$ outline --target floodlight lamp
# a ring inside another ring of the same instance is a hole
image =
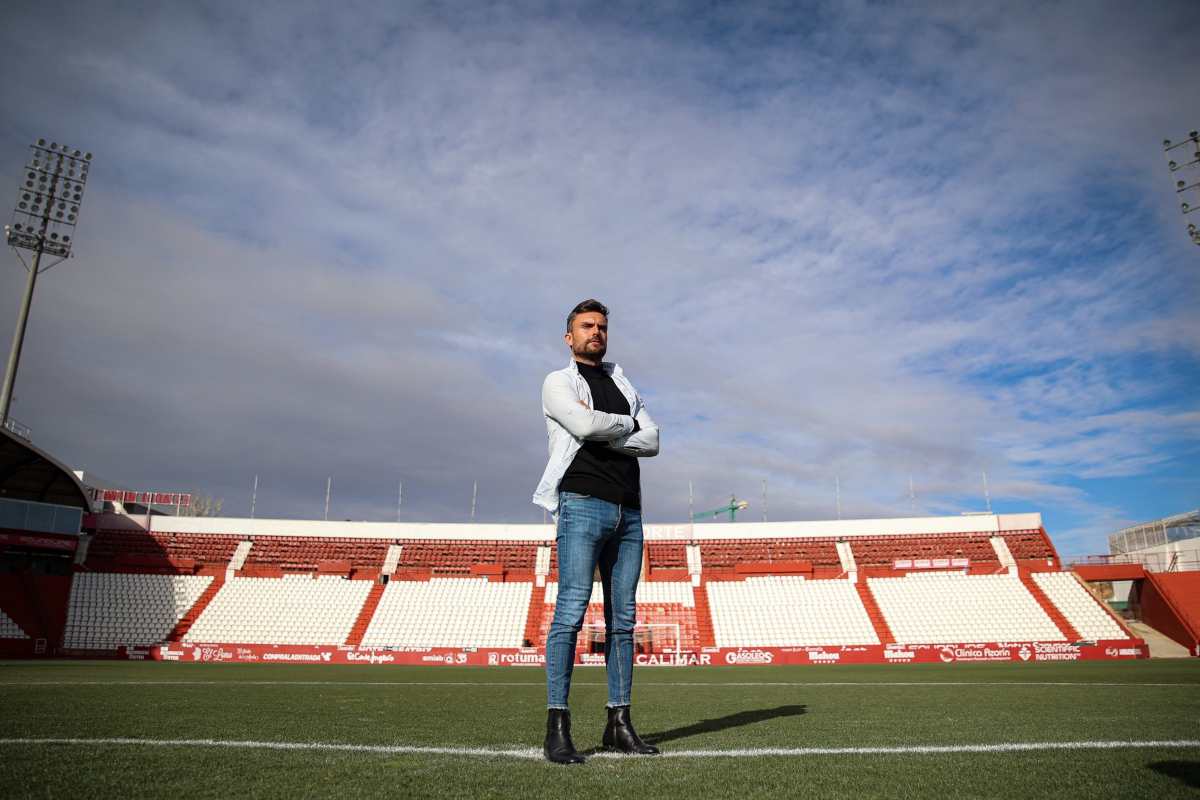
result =
[[[1173,161],[1169,161],[1168,165],[1170,170],[1174,171],[1178,169],[1178,165],[1177,162]]]
[[[1177,188],[1182,189],[1186,186],[1186,182],[1182,180],[1178,181],[1177,182]]]
[[[1163,141],[1163,145],[1164,149],[1169,149],[1171,145],[1171,140],[1169,139],[1164,139]]]
[[[46,143],[44,139],[40,138],[39,138],[37,142],[38,146],[45,146]]]
[[[1189,132],[1189,137],[1194,140],[1200,140],[1200,131],[1193,130]]]
[[[90,161],[92,158],[92,153],[88,152],[87,152],[84,157],[86,161]]]
[[[1181,202],[1181,208],[1184,213],[1186,213],[1190,210],[1190,206],[1187,202],[1183,202],[1182,204]]]

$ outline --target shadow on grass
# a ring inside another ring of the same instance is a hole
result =
[[[1168,777],[1176,779],[1186,786],[1192,788],[1200,788],[1200,762],[1188,761],[1169,760],[1156,762],[1149,764],[1148,768]]]
[[[702,734],[711,733],[783,717],[798,716],[807,712],[807,705],[786,705],[777,707],[742,711],[717,718],[704,720],[682,727],[642,735],[645,741],[652,744],[659,744]],[[586,755],[601,752],[604,748],[596,747],[582,753]]]

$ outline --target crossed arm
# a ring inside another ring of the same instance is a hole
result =
[[[578,397],[568,383],[555,375],[550,375],[544,383],[542,397],[544,407],[552,417],[577,438],[592,441],[606,442],[608,446],[625,454],[636,457],[650,457],[656,455],[659,449],[659,429],[640,402],[636,417],[592,410]]]

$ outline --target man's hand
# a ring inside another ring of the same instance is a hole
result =
[[[592,410],[590,408],[585,401],[581,400],[576,401],[583,407],[588,410]]]

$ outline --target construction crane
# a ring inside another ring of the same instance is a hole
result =
[[[742,500],[738,500],[735,495],[731,495],[729,503],[722,507],[711,510],[693,513],[691,516],[693,522],[701,519],[714,518],[728,512],[730,521],[736,521],[736,513],[749,507],[748,501]]]

